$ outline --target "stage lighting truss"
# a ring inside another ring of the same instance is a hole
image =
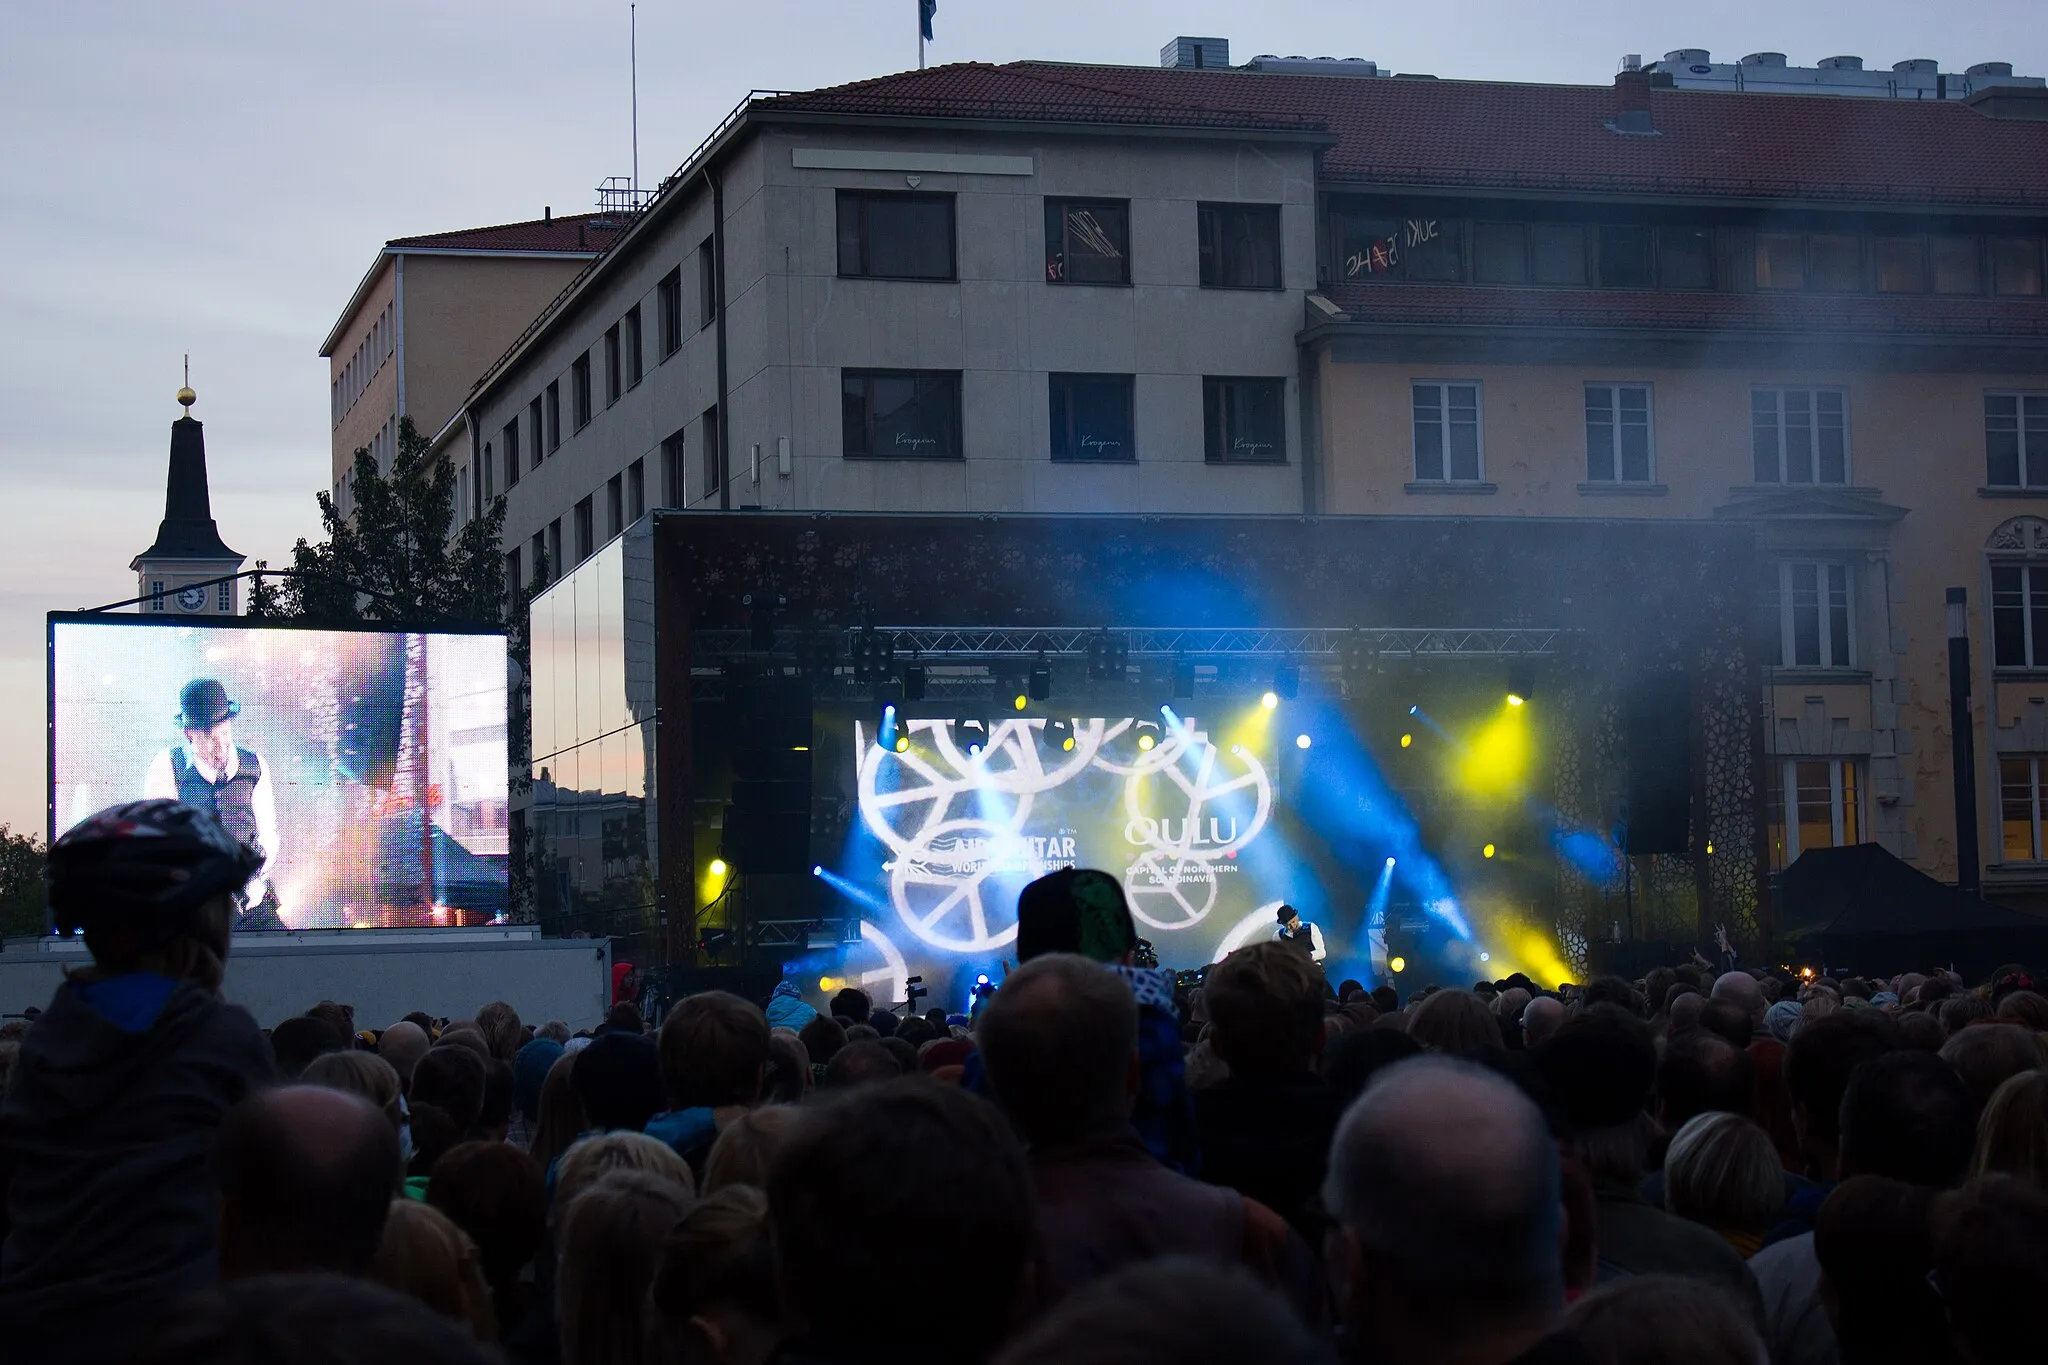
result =
[[[1112,633],[1105,630],[1092,633],[1086,642],[1088,680],[1095,682],[1126,682],[1130,649],[1128,637],[1121,633]]]
[[[1035,800],[1093,769],[1124,779],[1125,840],[1135,851],[1123,877],[1134,916],[1157,930],[1172,931],[1200,924],[1217,903],[1217,867],[1259,836],[1272,815],[1272,785],[1265,766],[1247,749],[1220,750],[1192,719],[1155,730],[1134,719],[1075,718],[1056,731],[1041,717],[1014,717],[977,724],[919,717],[899,722],[914,738],[906,752],[873,745],[858,721],[854,738],[861,754],[858,804],[864,825],[888,850],[891,902],[904,926],[934,948],[963,953],[996,950],[1016,937],[1014,891],[983,891],[991,876],[1036,877],[1068,861],[1071,851],[1049,847],[1058,837],[1026,835]],[[1148,750],[1138,744],[1140,730],[1160,737]]]

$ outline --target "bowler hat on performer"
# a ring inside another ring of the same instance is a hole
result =
[[[214,678],[190,680],[181,690],[178,723],[184,729],[208,729],[239,714],[239,704],[229,699],[222,684]]]

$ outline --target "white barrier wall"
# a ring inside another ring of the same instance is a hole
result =
[[[543,939],[531,925],[504,928],[398,931],[316,931],[236,936],[232,946],[224,988],[225,997],[248,1008],[266,1029],[326,999],[353,1006],[360,1027],[380,1029],[416,1010],[448,1018],[472,1018],[482,1005],[501,999],[511,1004],[527,1024],[561,1018],[574,1029],[596,1027],[609,1005],[611,952],[610,939]],[[18,1016],[29,1007],[46,1008],[65,970],[90,961],[81,944],[46,940],[13,940],[0,953],[0,1016]]]

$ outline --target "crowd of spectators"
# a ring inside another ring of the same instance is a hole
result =
[[[1341,981],[1285,941],[1237,949],[1195,984],[1132,963],[1137,937],[1114,879],[1071,869],[1036,883],[1020,905],[1019,961],[972,1019],[891,1008],[849,988],[816,1011],[782,989],[764,1007],[719,990],[684,996],[651,1028],[627,1005],[592,1027],[526,1023],[503,1001],[456,1021],[416,1014],[374,1028],[331,1001],[264,1032],[221,994],[225,938],[205,913],[192,920],[196,947],[88,936],[95,960],[9,1048],[0,1122],[0,1347],[10,1362],[375,1361],[860,1365],[889,1361],[1197,1365],[1212,1361],[1853,1365],[1878,1359],[1981,1365],[2026,1358],[2048,1290],[2048,1003],[2017,964],[1978,984],[1938,972],[1881,980],[1683,966],[1550,991],[1523,977],[1411,993]]]

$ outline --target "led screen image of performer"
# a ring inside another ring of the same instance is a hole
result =
[[[218,679],[204,678],[190,681],[181,689],[177,722],[184,735],[184,743],[162,750],[152,760],[144,778],[142,798],[178,800],[213,815],[233,838],[255,849],[262,861],[237,898],[236,932],[284,929],[278,897],[266,873],[276,863],[280,850],[273,782],[259,754],[234,742],[233,722],[241,710]]]
[[[1318,926],[1301,918],[1294,907],[1284,903],[1278,907],[1275,939],[1291,945],[1304,952],[1318,965],[1327,958],[1323,936]]]

